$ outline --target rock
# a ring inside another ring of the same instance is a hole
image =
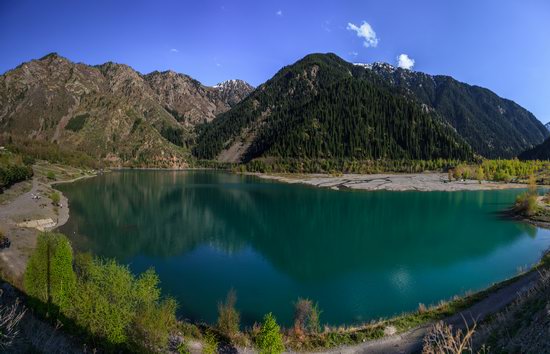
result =
[[[391,336],[397,333],[397,331],[395,327],[393,326],[386,326],[384,330],[384,336]]]

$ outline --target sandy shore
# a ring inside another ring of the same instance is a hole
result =
[[[371,190],[407,191],[411,190],[420,191],[444,191],[487,190],[521,188],[526,188],[526,185],[515,183],[506,183],[483,181],[480,183],[476,180],[448,181],[448,175],[443,173],[396,174],[373,174],[369,175],[355,174],[345,174],[341,176],[335,176],[319,174],[270,174],[254,173],[253,175],[266,179],[271,179],[287,183],[299,183],[318,187],[329,188],[337,190],[344,189]]]
[[[69,217],[68,200],[61,192],[57,191],[60,195],[60,206],[54,206],[49,196],[54,191],[54,184],[73,182],[82,178],[92,177],[92,175],[80,176],[76,178],[51,182],[35,171],[35,175],[31,181],[20,182],[9,189],[11,196],[0,204],[0,228],[11,241],[11,246],[0,251],[0,271],[3,277],[16,286],[21,287],[24,272],[28,258],[36,246],[37,235],[41,232],[37,228],[21,226],[25,224],[31,224],[35,221],[51,219],[52,223],[45,228],[46,231],[52,230],[66,223]],[[35,195],[40,195],[40,199],[33,199]],[[22,188],[32,183],[31,188]]]

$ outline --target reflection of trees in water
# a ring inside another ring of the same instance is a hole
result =
[[[507,191],[440,193],[338,192],[259,181],[242,183],[250,177],[210,172],[129,171],[111,174],[65,187],[71,202],[71,219],[62,231],[79,234],[75,238],[78,247],[92,250],[98,254],[126,259],[139,254],[166,257],[184,254],[201,244],[209,244],[230,254],[249,244],[284,273],[302,280],[312,280],[358,270],[392,269],[401,266],[409,267],[442,266],[488,254],[500,247],[512,242],[527,231],[518,224],[498,220],[491,212],[513,201],[513,194]]]
[[[200,185],[192,185],[197,182],[195,174],[185,174],[180,172],[133,171],[114,173],[73,185],[67,185],[64,189],[69,196],[71,212],[70,221],[61,230],[72,236],[78,249],[89,249],[98,254],[123,259],[128,259],[139,254],[164,257],[179,255],[193,249],[200,244],[207,243],[220,247],[226,252],[234,252],[244,245],[226,224],[226,220],[215,215],[203,198],[210,198],[219,191]],[[227,242],[220,242],[218,235],[223,235]]]

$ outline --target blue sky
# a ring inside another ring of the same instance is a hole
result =
[[[128,64],[143,73],[169,69],[188,74],[208,85],[232,78],[241,78],[256,86],[268,79],[282,67],[312,52],[334,52],[348,61],[359,62],[385,61],[396,65],[398,56],[402,54],[415,61],[413,69],[434,74],[446,74],[468,83],[487,87],[503,97],[512,99],[531,111],[543,122],[550,121],[550,0],[475,0],[363,1],[329,0],[304,1],[230,0],[170,1],[56,1],[0,0],[0,72],[5,72],[23,62],[55,51],[71,60],[94,64],[112,61]]]

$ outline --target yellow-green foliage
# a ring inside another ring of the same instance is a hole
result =
[[[218,305],[218,329],[230,338],[234,337],[239,333],[240,327],[240,315],[235,306],[237,298],[235,290],[233,288],[228,292],[225,303],[220,302]]]
[[[55,191],[50,194],[50,198],[52,202],[52,204],[57,205],[60,203],[60,193]]]
[[[488,180],[509,182],[513,180],[523,180],[539,171],[550,170],[550,163],[548,162],[533,160],[535,161],[521,161],[517,159],[512,159],[510,160],[484,160],[477,164],[460,164],[455,167],[453,175],[455,179],[462,179],[475,178],[479,180],[487,179]]]
[[[208,330],[204,338],[203,342],[203,346],[202,353],[205,354],[215,354],[217,353],[218,345],[218,341],[215,335],[212,331]]]
[[[73,259],[71,246],[67,238],[63,234],[46,232],[40,234],[37,241],[37,247],[29,259],[24,276],[24,286],[27,293],[31,296],[45,303],[52,303],[58,306],[62,311],[69,305],[71,296],[74,292],[76,285],[76,277],[72,265]]]
[[[176,321],[175,315],[176,305],[175,301],[170,299],[164,301],[160,301],[159,279],[154,270],[149,270],[136,278],[126,266],[121,265],[112,260],[89,259],[89,257],[82,257],[76,267],[79,273],[79,277],[74,295],[70,304],[67,309],[67,315],[82,327],[87,329],[90,333],[106,340],[110,343],[116,345],[125,343],[129,347],[137,351],[146,346],[163,347],[167,344],[169,332],[174,328]]]
[[[285,350],[284,346],[282,336],[279,325],[277,323],[275,318],[272,313],[268,313],[265,317],[259,333],[256,339],[256,343],[259,350],[261,354],[272,354],[281,353]]]
[[[515,211],[520,214],[526,216],[532,216],[536,214],[538,210],[537,195],[532,193],[528,191],[528,192],[523,193],[517,197],[514,207]]]

